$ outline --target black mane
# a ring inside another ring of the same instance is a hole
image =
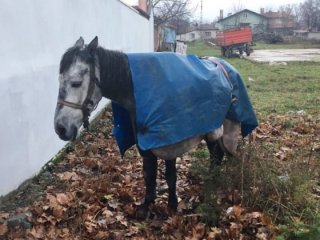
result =
[[[68,69],[70,68],[71,64],[75,61],[76,57],[78,57],[83,61],[87,63],[93,62],[92,61],[92,57],[88,50],[86,48],[82,50],[80,47],[74,47],[76,46],[69,48],[64,54],[60,62],[60,68],[59,72],[60,74],[64,72]]]
[[[133,95],[133,87],[130,68],[127,55],[119,51],[115,51],[107,50],[99,46],[95,54],[97,54],[100,66],[100,83],[103,96],[108,98],[124,107],[129,113],[133,114],[135,111],[135,101]]]
[[[121,52],[117,51],[115,51],[107,50],[101,47],[98,47],[96,54],[97,54],[99,60],[100,68],[100,76],[102,83],[107,81],[108,83],[112,82],[116,83],[120,83],[129,80],[131,81],[131,72],[129,66],[127,55]]]

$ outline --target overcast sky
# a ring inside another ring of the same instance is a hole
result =
[[[251,0],[203,0],[203,19],[209,21],[216,20],[219,15],[220,9],[224,9],[224,17],[226,17],[228,13],[234,13],[233,10],[235,6],[242,6],[250,10],[260,13],[260,9],[264,7],[266,10],[270,10],[276,11],[280,6],[290,4],[297,4],[305,1],[302,0],[271,0],[267,1]],[[194,14],[194,18],[199,19],[200,17],[200,4],[201,0],[192,0],[194,6],[198,6]]]
[[[217,19],[219,15],[220,9],[224,9],[224,17],[226,17],[228,13],[233,13],[234,6],[241,6],[250,10],[260,13],[260,8],[264,8],[267,10],[271,10],[276,11],[280,6],[290,4],[297,4],[305,1],[303,0],[271,0],[267,1],[253,0],[203,0],[203,20],[211,22]],[[201,0],[191,0],[193,8],[197,7],[193,15],[193,18],[200,20],[200,4]],[[137,4],[138,0],[121,0],[133,5]]]

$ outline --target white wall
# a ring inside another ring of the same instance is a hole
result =
[[[193,31],[186,33],[178,35],[177,35],[176,39],[179,40],[189,42],[189,41],[193,41],[199,39],[200,39],[200,34],[198,30],[194,30],[196,31]],[[194,34],[194,38],[193,36]]]
[[[320,40],[320,32],[309,32],[308,35],[308,39]]]
[[[215,39],[216,37],[216,30],[202,30],[202,32],[199,30],[195,30],[190,32],[178,35],[177,35],[176,39],[179,40],[188,42],[190,41],[194,41],[200,39],[201,39],[201,34],[203,39]],[[211,34],[211,36],[206,36],[205,34],[206,32],[210,32]],[[194,34],[194,37],[192,37],[192,34]]]
[[[0,0],[0,67],[1,71],[0,80],[0,112],[1,116],[0,133],[0,196],[16,188],[24,180],[32,176],[64,146],[65,142],[59,140],[53,129],[53,120],[58,91],[58,67],[60,59],[65,50],[73,44],[82,35],[87,43],[97,34],[101,45],[107,48],[121,50],[127,52],[141,52],[153,50],[153,18],[149,21],[124,4],[117,0]]]

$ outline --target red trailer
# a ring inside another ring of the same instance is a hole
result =
[[[241,55],[245,51],[248,57],[252,51],[250,47],[252,43],[252,31],[251,27],[247,26],[244,27],[241,27],[233,28],[221,31],[218,31],[216,37],[216,44],[221,47],[222,56],[231,57],[233,50],[237,49]]]

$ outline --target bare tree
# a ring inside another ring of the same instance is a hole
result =
[[[278,11],[279,11],[287,16],[292,16],[294,11],[294,5],[288,4],[287,5],[283,5],[279,7]]]
[[[309,29],[307,30],[320,30],[320,0],[306,0],[305,2],[300,4],[299,6],[300,10],[300,14],[303,25]]]
[[[293,11],[293,13],[297,27],[302,27],[303,25],[303,20],[302,11],[299,4],[294,4]]]
[[[186,19],[190,17],[191,17],[192,11],[190,7],[191,0],[152,0],[153,5],[154,9],[155,18],[154,20],[156,25],[160,25],[164,23],[168,22],[173,19]]]
[[[232,7],[232,14],[234,14],[241,11],[245,9],[245,7],[242,3],[241,0],[239,0],[238,3],[234,3]]]
[[[295,26],[299,26],[299,18],[300,16],[299,9],[297,4],[287,4],[279,7],[278,11],[282,14],[282,17],[287,19],[287,25],[291,20],[294,25]]]

